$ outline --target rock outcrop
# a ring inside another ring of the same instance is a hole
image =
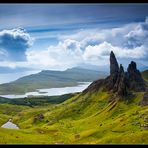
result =
[[[82,93],[84,94],[88,92],[98,91],[103,85],[104,87],[104,79],[99,79],[101,80],[97,80],[91,83]]]
[[[118,63],[114,54],[113,51],[111,51],[110,56],[110,75],[118,74],[119,70],[119,68]]]
[[[143,106],[147,106],[148,104],[148,90],[147,90],[144,95],[143,99],[140,101],[139,105]]]
[[[113,90],[114,88],[114,92],[118,92],[116,93],[120,96],[126,96],[128,94],[127,89],[128,89],[127,86],[127,81],[126,72],[125,74],[124,69],[122,65],[120,63],[120,69],[118,75],[117,80],[115,84]]]
[[[119,69],[118,63],[115,56],[113,52],[111,50],[110,57],[110,76],[105,79],[105,86],[108,91],[111,91],[122,97],[123,97],[129,94],[130,91],[145,91],[146,89],[146,85],[143,79],[139,70],[137,70],[137,67],[135,62],[133,61],[132,60],[127,69],[127,72],[124,72],[124,69],[122,65],[120,63],[120,67]]]
[[[118,63],[114,54],[113,51],[111,51],[110,56],[110,75],[105,79],[98,80],[93,82],[88,88],[83,91],[83,93],[90,91],[95,91],[100,89],[101,87],[106,90],[113,93],[118,95],[121,98],[123,98],[130,94],[133,91],[139,91],[141,92],[146,91],[146,86],[145,82],[142,77],[140,71],[138,70],[137,69],[136,63],[133,61],[132,60],[127,69],[127,72],[124,72],[124,69],[121,63],[120,65],[120,69]],[[145,98],[147,98],[147,94],[146,96]],[[145,103],[145,99],[144,100]]]
[[[109,76],[104,80],[105,88],[109,91],[113,90],[114,87],[116,82],[117,82],[118,77],[119,73],[119,68],[118,63],[114,54],[113,51],[111,51],[110,56],[110,76]]]
[[[39,114],[38,114],[34,117],[33,122],[34,123],[36,123],[38,121],[42,121],[44,119],[44,115],[41,113]]]
[[[111,50],[110,57],[110,76],[108,77],[103,81],[105,81],[105,85],[104,83],[106,89],[109,91],[111,91],[118,94],[120,96],[125,96],[128,94],[127,90],[128,90],[127,86],[128,87],[127,73],[124,72],[124,68],[123,68],[122,64],[120,64],[120,68],[119,69],[118,63],[115,56],[113,52]]]
[[[129,83],[129,86],[128,86],[130,90],[139,91],[145,91],[146,90],[146,86],[144,81],[139,70],[137,70],[136,63],[133,61],[132,60],[128,67],[127,72],[128,70],[128,75],[127,75]]]

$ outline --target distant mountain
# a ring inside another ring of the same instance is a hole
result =
[[[106,77],[107,75],[105,72],[92,70],[80,68],[76,67],[77,68],[68,69],[64,71],[60,71],[44,70],[36,74],[33,74],[26,76],[20,78],[15,81],[9,83],[1,84],[0,87],[0,94],[9,94],[24,93],[30,91],[35,91],[36,89],[47,88],[65,87],[70,86],[74,86],[78,85],[78,82],[89,82],[102,78]]]
[[[98,65],[87,64],[85,63],[86,64],[83,63],[81,64],[79,64],[78,68],[89,69],[90,70],[101,71],[109,74],[109,65],[106,66],[105,64],[105,66],[103,65],[104,66]]]
[[[138,66],[140,71],[143,71],[148,69],[148,66],[145,65],[140,63],[137,63],[137,67]]]

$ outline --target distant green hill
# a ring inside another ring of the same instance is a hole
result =
[[[61,103],[70,98],[78,94],[79,93],[72,93],[70,94],[66,94],[58,96],[45,96],[31,97],[19,98],[15,99],[11,99],[0,97],[0,104],[7,104],[20,105],[29,106],[31,107],[36,106],[40,106],[50,104],[57,104]]]
[[[144,80],[148,82],[148,70],[146,70],[142,72],[142,76],[144,79]]]
[[[0,87],[0,94],[17,94],[24,93],[30,91],[35,91],[36,89],[47,88],[52,88],[74,86],[78,85],[78,82],[89,82],[102,78],[106,77],[106,73],[99,71],[91,70],[80,68],[71,68],[73,69],[68,69],[64,71],[58,71],[44,70],[36,74],[34,74],[22,77],[15,81],[9,83],[1,84]]]

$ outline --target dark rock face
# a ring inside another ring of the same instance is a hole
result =
[[[117,73],[117,78],[113,88],[114,92],[118,91],[119,87],[118,87],[120,83],[121,86],[121,79],[124,75],[124,69],[122,65],[120,63],[120,67],[118,75]]]
[[[127,81],[126,72],[125,74],[124,69],[122,65],[120,63],[120,70],[119,71],[117,80],[114,87],[114,91],[117,91],[117,94],[120,96],[126,96],[128,94],[127,91]]]
[[[118,67],[118,63],[115,56],[113,52],[111,50],[110,59],[110,76],[105,79],[105,86],[108,91],[112,91],[113,92],[118,94],[116,95],[123,97],[127,95],[128,95],[129,91],[144,91],[146,90],[146,86],[144,81],[141,75],[139,70],[137,70],[136,63],[133,61],[132,60],[128,67],[127,72],[124,72],[124,69],[122,65],[120,63],[120,68]]]
[[[99,79],[101,80],[97,80],[90,84],[83,92],[85,95],[85,93],[99,90],[104,84],[104,79]]]
[[[148,105],[148,89],[145,93],[143,98],[139,104],[139,105],[144,106]]]
[[[117,94],[120,96],[126,96],[128,94],[127,89],[127,84],[126,86],[127,82],[126,75],[125,74],[121,75],[121,76],[118,86]]]
[[[145,91],[146,90],[146,86],[144,80],[142,78],[141,74],[139,70],[137,70],[136,63],[132,61],[131,62],[129,65],[127,70],[128,72],[129,87],[129,89],[136,91]]]
[[[110,91],[111,90],[113,89],[116,82],[118,78],[119,68],[118,63],[114,54],[113,51],[111,51],[110,56],[110,76],[108,77],[104,80],[105,88]]]
[[[118,76],[117,74],[113,74],[109,76],[104,80],[104,85],[105,89],[109,91],[113,90],[115,84],[117,80]]]
[[[110,56],[110,75],[118,74],[119,70],[119,67],[115,56],[113,52],[114,51],[111,51]]]
[[[117,71],[114,71],[114,73],[112,73],[109,77],[105,79],[105,86],[108,91],[111,91],[118,94],[118,95],[122,97],[122,96],[126,96],[128,94],[127,89],[127,78],[126,74],[127,75],[124,71],[124,69],[122,65],[120,63],[120,67],[117,74]]]

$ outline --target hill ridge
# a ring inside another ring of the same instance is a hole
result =
[[[36,74],[32,74],[27,76],[22,77],[12,82],[8,83],[0,84],[0,93],[1,95],[14,94],[21,94],[32,91],[36,91],[36,89],[52,88],[63,87],[75,86],[79,85],[79,82],[91,82],[97,79],[98,79],[98,77],[102,78],[106,76],[106,74],[102,72],[93,70],[81,69],[73,68],[70,70],[61,71],[57,71],[45,70],[40,72]]]

